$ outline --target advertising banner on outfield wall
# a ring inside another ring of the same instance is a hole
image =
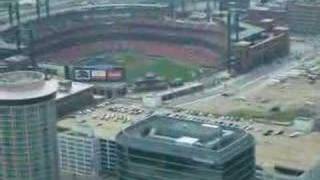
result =
[[[75,69],[74,72],[74,79],[78,81],[90,81],[91,79],[91,70],[87,69]]]
[[[74,67],[73,70],[73,77],[75,81],[101,81],[107,81],[114,82],[123,81],[125,78],[125,72],[124,68],[120,67],[106,66],[99,67],[101,66],[94,67],[90,66],[90,67],[85,66],[83,67]]]

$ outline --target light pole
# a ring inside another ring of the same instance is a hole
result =
[[[28,45],[27,52],[31,61],[31,64],[34,69],[37,69],[38,67],[38,65],[34,57],[34,31],[31,29],[26,29],[26,30],[28,34]]]
[[[173,19],[175,19],[175,0],[169,0],[169,5],[170,17]]]
[[[48,18],[50,15],[50,0],[45,0],[45,3],[46,15]]]
[[[231,13],[229,10],[227,13],[227,67],[229,72],[230,72],[232,68],[231,65],[232,67],[232,61],[231,63],[232,59],[232,32],[231,17]]]
[[[8,16],[9,14],[8,18],[9,16],[9,21],[10,25],[13,25],[13,12],[14,14],[13,9],[13,5],[14,4],[10,3],[8,5]]]
[[[206,13],[207,21],[210,22],[211,22],[212,14],[212,8],[210,2],[210,0],[206,0]]]
[[[15,12],[17,24],[16,31],[16,46],[19,51],[21,50],[21,38],[20,25],[21,27],[20,20],[20,7],[19,2],[16,2],[15,5]]]
[[[183,15],[185,15],[186,11],[186,4],[185,0],[180,0],[181,2],[181,10]]]
[[[21,26],[17,26],[16,35],[17,48],[20,52],[22,51],[29,56],[31,62],[31,66],[35,69],[39,68],[38,67],[37,63],[34,57],[33,50],[34,52],[34,38],[35,40],[34,34],[34,30],[31,28],[24,28]],[[23,37],[22,39],[23,34],[27,34],[27,41],[25,46],[23,46],[27,48],[21,49],[22,41]]]
[[[40,0],[36,0],[36,10],[37,18],[40,19],[41,15],[41,7]]]
[[[235,2],[231,2],[228,4],[227,19],[227,43],[227,63],[228,71],[231,73],[233,73],[235,66],[238,63],[235,55],[233,49],[233,45],[234,41],[237,42],[240,40],[239,32],[240,28],[239,26],[240,20],[239,10],[234,7],[236,7],[236,3]],[[235,34],[235,38],[234,36]]]

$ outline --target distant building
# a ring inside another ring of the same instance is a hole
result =
[[[138,79],[134,82],[134,90],[138,92],[145,91],[157,91],[167,89],[169,85],[165,78],[162,77],[156,74],[152,73],[147,73],[145,76]]]
[[[258,25],[258,26],[260,25],[262,20],[267,19],[272,19],[274,20],[273,24],[276,26],[288,26],[288,13],[286,10],[282,9],[276,9],[269,7],[253,7],[248,10],[248,14],[245,20],[251,24]]]
[[[221,0],[219,1],[220,3],[220,9],[223,10],[227,10],[230,5],[229,4],[229,3],[234,2],[235,4],[235,6],[233,7],[239,8],[243,10],[249,9],[250,5],[250,0]]]
[[[307,133],[311,133],[313,131],[315,124],[315,119],[311,118],[302,117],[298,117],[294,119],[293,129],[295,129],[295,130]]]
[[[273,28],[272,19],[265,19],[262,23],[265,28],[268,29],[264,32],[259,34],[255,37],[246,38],[234,44],[234,51],[236,58],[239,63],[237,67],[240,71],[245,72],[259,65],[271,62],[275,59],[288,55],[290,51],[290,46],[289,29],[286,27],[282,27],[278,26]]]
[[[296,0],[294,1],[289,1],[288,6],[288,12],[289,26],[291,30],[291,31],[299,33],[305,33],[318,34],[320,31],[320,1],[316,0]]]
[[[255,145],[253,137],[242,130],[228,127],[223,127],[191,121],[160,116],[152,116],[126,129],[119,134],[116,139],[119,146],[119,175],[121,180],[137,179],[144,180],[158,180],[162,179],[171,180],[176,180],[180,179],[189,180],[213,180],[253,180],[255,177]]]
[[[93,92],[95,95],[99,95],[104,97],[108,99],[119,97],[122,97],[126,95],[128,90],[127,89],[127,83],[123,82],[107,82],[109,83],[101,82],[93,82],[95,83],[91,83],[94,85]]]
[[[1,60],[0,59],[2,68],[0,70],[2,72],[16,71],[21,70],[29,70],[27,69],[31,67],[31,61],[29,57],[21,55],[14,55],[16,56],[11,56],[7,58]]]
[[[162,105],[164,103],[163,102],[175,99],[180,97],[186,95],[194,93],[203,91],[204,87],[203,83],[199,82],[193,82],[191,83],[187,83],[182,86],[177,87],[166,90],[156,92],[145,95],[142,98],[143,104],[147,107],[152,107],[154,108]]]
[[[89,175],[93,176],[105,172],[114,170],[117,165],[118,160],[117,151],[117,147],[115,141],[115,136],[124,128],[130,126],[132,122],[130,117],[126,117],[122,115],[111,114],[107,115],[100,112],[100,116],[96,115],[91,115],[95,117],[83,117],[67,118],[58,122],[58,135],[60,163],[61,170],[72,174],[83,175]]]
[[[70,130],[65,129],[65,132],[62,127],[59,129],[60,131],[58,135],[59,156],[60,162],[59,160],[60,169],[65,172],[68,172],[72,174],[81,175],[99,175],[101,169],[99,141],[94,135],[94,130],[90,127],[84,126],[80,126],[74,127]]]
[[[0,180],[20,180],[24,179],[33,180],[58,180],[59,176],[57,162],[58,164],[58,157],[56,145],[56,108],[55,99],[57,88],[57,83],[53,80],[46,80],[45,75],[39,72],[25,71],[18,71],[0,74]]]

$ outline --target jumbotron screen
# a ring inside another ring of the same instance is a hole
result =
[[[125,78],[125,72],[124,68],[120,67],[106,66],[102,66],[104,67],[77,67],[73,68],[73,76],[74,80],[79,81],[110,81],[114,82],[119,81],[123,81]]]

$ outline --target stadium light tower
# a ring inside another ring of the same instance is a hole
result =
[[[211,0],[206,0],[206,13],[207,21],[210,22],[211,22],[212,16],[212,11],[211,2],[210,4]]]
[[[14,12],[13,9],[13,5],[14,4],[10,3],[8,5],[8,13],[9,21],[10,25],[13,25],[13,18],[14,14],[13,16]]]
[[[16,17],[17,25],[20,26],[20,6],[19,2],[16,2],[15,5],[15,13]]]
[[[34,57],[34,33],[33,29],[26,29],[26,30],[28,34],[28,45],[27,52],[31,61],[32,64],[31,64],[34,69],[37,69],[38,67],[38,65]]]
[[[233,51],[233,42],[236,42],[240,40],[239,34],[240,26],[239,28],[240,18],[240,14],[239,16],[240,10],[236,8],[236,4],[235,2],[231,2],[228,4],[227,19],[227,30],[228,30],[227,34],[228,38],[227,43],[227,61],[228,71],[232,74],[234,69],[237,62],[235,61],[237,61]]]
[[[42,18],[41,17],[41,0],[36,0],[36,10],[38,19]],[[50,0],[45,0],[45,3],[44,1],[46,16],[49,17],[50,15]]]
[[[20,20],[20,7],[19,2],[16,2],[15,5],[15,15],[17,24],[16,33],[16,45],[18,50],[21,50],[21,38],[20,25],[21,27]]]
[[[32,67],[35,69],[39,68],[33,54],[34,46],[34,30],[31,28],[25,28],[21,26],[19,26],[16,31],[16,45],[18,50],[21,51],[22,51],[29,56],[31,63]],[[22,44],[23,34],[27,34],[27,40],[26,44],[23,49],[21,48]]]
[[[50,15],[50,0],[45,0],[45,3],[46,15],[48,18]]]
[[[227,62],[228,60],[227,64],[228,70],[230,73],[232,66],[231,68],[232,64],[232,32],[231,17],[231,13],[229,10],[227,13],[227,39],[228,37],[227,42]]]
[[[180,0],[181,2],[181,8],[182,14],[185,14],[186,12],[186,0]]]
[[[37,18],[40,19],[41,15],[41,7],[40,0],[36,0],[36,8]]]
[[[168,5],[170,13],[170,17],[173,19],[175,19],[175,10],[176,6],[175,8],[176,4],[176,0],[168,0],[169,6]]]

